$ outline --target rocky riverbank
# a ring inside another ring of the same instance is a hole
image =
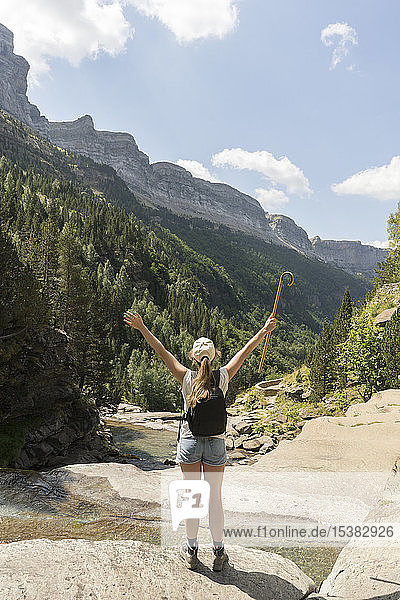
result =
[[[156,594],[169,600],[217,597],[287,600],[306,597],[326,600],[332,597],[342,597],[351,600],[378,598],[397,600],[400,596],[400,545],[397,538],[342,539],[343,547],[330,574],[326,574],[320,588],[290,560],[264,546],[264,551],[256,550],[263,545],[259,540],[225,540],[233,565],[219,575],[210,571],[210,554],[203,542],[209,534],[205,524],[199,531],[202,565],[198,573],[188,573],[179,561],[175,547],[162,547],[131,540],[134,529],[115,529],[116,540],[111,541],[107,532],[103,541],[95,541],[83,531],[78,539],[31,539],[0,545],[0,586],[9,600],[43,600],[47,595],[53,599],[87,597],[97,598],[152,597]],[[226,469],[224,482],[225,527],[255,527],[259,524],[295,519],[307,525],[316,521],[338,524],[348,522],[365,525],[398,523],[400,514],[400,482],[399,478],[400,390],[386,390],[375,395],[366,403],[351,406],[344,417],[318,417],[307,422],[302,431],[294,440],[282,440],[276,448],[245,468],[234,463]],[[79,497],[79,506],[97,514],[95,525],[101,527],[100,505],[114,518],[158,527],[164,500],[160,484],[164,477],[180,478],[179,466],[162,470],[143,471],[134,464],[109,463],[73,464],[43,474],[45,482],[39,486],[48,503],[53,492],[54,498],[73,489]],[[45,575],[47,564],[57,565],[49,577]],[[309,572],[305,562],[302,570]],[[325,553],[321,545],[319,556]]]

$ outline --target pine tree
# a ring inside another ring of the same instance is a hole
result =
[[[47,308],[41,301],[38,283],[29,267],[24,265],[19,259],[10,237],[2,231],[0,226],[0,336],[14,335],[15,332],[23,328],[43,324],[47,317]]]
[[[375,284],[380,285],[390,283],[400,282],[400,204],[399,202],[397,211],[391,214],[388,220],[388,227],[387,227],[390,246],[389,254],[384,262],[380,262],[375,270],[377,274],[375,278]]]
[[[77,310],[80,309],[81,296],[83,293],[80,273],[82,266],[80,257],[81,253],[80,245],[77,238],[76,228],[71,222],[67,222],[62,231],[59,240],[59,266],[60,288],[60,313],[61,325],[64,330],[69,329],[76,319]]]
[[[349,334],[351,328],[354,306],[351,296],[348,289],[346,289],[343,298],[342,302],[334,317],[332,332],[332,343],[334,347],[334,357],[332,367],[334,378],[337,386],[341,388],[345,387],[347,383],[347,378],[346,369],[343,369],[341,361],[342,349],[342,345],[346,340]]]
[[[317,340],[310,367],[310,380],[312,391],[312,399],[320,400],[328,393],[333,390],[335,381],[335,372],[334,368],[335,352],[335,347],[332,339],[333,331],[333,325],[327,320],[325,320],[322,330]]]
[[[53,221],[50,218],[42,222],[40,234],[40,253],[41,259],[39,272],[37,276],[42,285],[41,294],[43,299],[49,307],[53,307],[53,311],[52,324],[55,324],[55,319],[54,308],[57,304],[58,298],[58,245],[59,233]]]
[[[385,326],[382,344],[384,361],[385,361],[384,375],[385,387],[390,388],[400,388],[400,310],[399,308]]]

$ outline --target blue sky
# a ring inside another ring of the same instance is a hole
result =
[[[395,0],[279,0],[126,0],[70,0],[68,16],[60,0],[29,0],[30,10],[35,4],[40,17],[36,28],[31,27],[33,16],[22,10],[27,0],[1,0],[0,21],[15,31],[15,48],[32,62],[34,82],[29,83],[29,97],[50,120],[71,120],[89,112],[94,118],[96,128],[132,132],[140,148],[149,155],[151,161],[198,161],[216,178],[260,199],[268,211],[289,215],[310,234],[330,239],[358,239],[364,242],[387,240],[387,219],[400,199],[400,151],[399,2]],[[208,18],[204,11],[210,1],[218,12]],[[106,5],[113,7],[113,13],[103,14]],[[321,39],[323,29],[326,33],[327,46]],[[331,62],[336,47],[337,65]],[[49,18],[43,27],[43,14]],[[334,191],[331,185],[342,184]],[[92,48],[104,48],[97,53]]]

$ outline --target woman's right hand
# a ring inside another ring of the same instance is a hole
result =
[[[133,328],[140,329],[144,326],[142,318],[136,311],[127,310],[124,314],[124,322],[129,325],[133,327]]]
[[[271,332],[274,330],[277,324],[277,321],[275,317],[270,316],[265,323],[264,328],[264,330],[267,332],[265,333]]]

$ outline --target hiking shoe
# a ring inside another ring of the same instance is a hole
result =
[[[197,556],[198,548],[190,548],[185,540],[180,547],[180,556],[184,561],[187,568],[193,570],[198,566],[199,561]]]
[[[219,549],[217,549],[213,548],[214,559],[213,564],[213,571],[222,571],[223,566],[226,561],[227,563],[229,558],[226,552],[224,547],[223,547]]]

